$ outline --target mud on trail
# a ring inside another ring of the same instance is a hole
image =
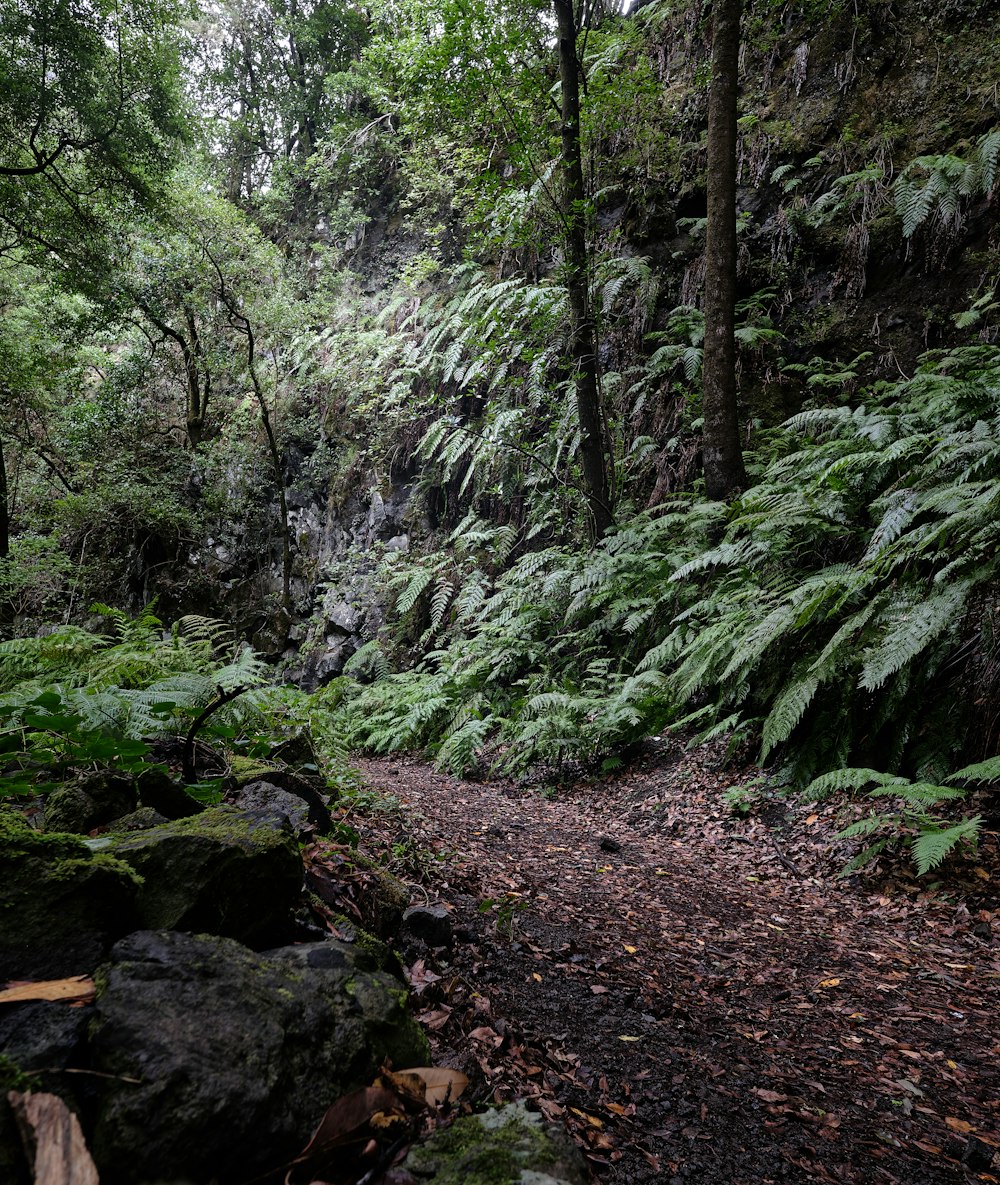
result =
[[[851,850],[834,840],[838,808],[767,799],[747,818],[734,816],[722,797],[734,774],[718,772],[717,753],[662,747],[613,780],[575,785],[550,797],[506,782],[470,783],[440,775],[416,760],[366,760],[359,764],[368,786],[399,801],[399,809],[364,816],[363,847],[395,853],[396,871],[412,883],[415,903],[440,902],[451,911],[453,941],[437,948],[416,942],[404,952],[416,1010],[429,1031],[437,1063],[461,1069],[474,1080],[470,1098],[484,1102],[526,1098],[545,1115],[569,1124],[599,1180],[614,1185],[708,1181],[726,1185],[765,1185],[769,1182],[898,1182],[907,1185],[1000,1180],[1000,914],[996,913],[1000,866],[995,835],[984,837],[979,868],[955,861],[929,889],[900,864],[878,876],[838,878]]]

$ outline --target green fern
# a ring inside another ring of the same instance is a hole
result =
[[[980,816],[963,819],[958,823],[948,827],[939,827],[928,824],[923,827],[912,843],[911,848],[918,875],[922,875],[941,864],[946,857],[961,844],[974,848],[977,840],[982,820]]]

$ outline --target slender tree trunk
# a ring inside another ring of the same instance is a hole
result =
[[[7,558],[10,550],[10,519],[9,498],[10,494],[3,445],[0,440],[0,558]],[[11,599],[0,596],[0,639],[7,639],[13,636],[13,627],[15,616],[15,607]]]
[[[580,131],[579,68],[577,54],[577,27],[572,0],[552,0],[558,24],[564,216],[566,236],[567,287],[571,322],[571,353],[576,373],[576,398],[581,438],[579,454],[588,504],[591,536],[594,541],[600,539],[613,522],[599,378],[595,328],[589,301],[589,259],[586,234],[586,214]]]
[[[745,487],[746,481],[739,431],[734,337],[737,266],[736,207],[737,106],[741,0],[714,0],[712,63],[708,121],[708,158],[705,298],[703,462],[707,496],[714,500],[727,500]]]
[[[9,555],[10,545],[10,520],[8,483],[5,460],[2,442],[0,442],[0,558],[5,558]]]
[[[177,344],[181,352],[184,366],[186,387],[186,431],[189,443],[194,450],[203,439],[205,417],[211,386],[211,376],[206,367],[203,382],[201,370],[202,351],[193,312],[190,308],[185,307],[185,319],[190,337],[186,337],[154,314],[147,305],[139,305],[140,309],[153,325]]]
[[[283,459],[273,429],[267,403],[256,368],[254,336],[249,322],[245,322],[248,347],[248,367],[269,449],[279,501],[279,510],[282,528],[282,607],[288,614],[291,609],[291,598],[290,589],[292,560],[289,515],[285,485]]]

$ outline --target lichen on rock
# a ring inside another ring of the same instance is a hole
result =
[[[523,1103],[511,1103],[478,1115],[463,1117],[447,1128],[438,1130],[424,1143],[412,1149],[405,1162],[405,1169],[426,1185],[583,1185],[586,1176],[581,1156],[565,1129],[545,1123],[539,1114],[528,1111]]]

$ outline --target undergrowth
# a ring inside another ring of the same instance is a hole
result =
[[[1000,539],[1000,352],[990,345],[926,354],[912,378],[871,387],[857,406],[806,410],[763,438],[752,464],[754,487],[728,507],[689,494],[632,517],[590,552],[552,546],[536,548],[510,526],[491,527],[470,514],[437,555],[394,559],[399,633],[424,651],[413,669],[393,672],[382,649],[365,686],[344,679],[338,711],[349,745],[381,752],[426,748],[441,767],[460,774],[485,765],[510,773],[533,765],[612,768],[627,745],[666,726],[690,729],[702,740],[722,735],[758,743],[760,761],[775,764],[786,782],[803,787],[848,766],[878,767],[899,786],[940,786],[971,746],[973,661],[991,663],[996,645],[990,631]],[[978,819],[947,820],[966,790],[954,785],[936,797],[915,789],[896,814],[867,825],[872,832],[891,823],[913,842],[918,868],[931,867],[959,842],[975,840]]]
[[[191,616],[181,619],[170,632],[150,610],[135,618],[101,605],[94,607],[108,622],[107,632],[64,625],[43,636],[0,641],[0,796],[34,796],[81,772],[103,769],[136,774],[158,764],[154,746],[164,738],[184,736],[209,705],[219,704],[198,730],[236,767],[240,761],[258,763],[280,756],[282,749],[304,736],[312,747],[313,705],[304,693],[274,684],[270,669],[249,646],[236,643],[228,627],[213,619]],[[341,767],[342,748],[326,727],[321,748],[331,769]],[[208,785],[188,789],[197,797],[217,797],[218,789]]]

